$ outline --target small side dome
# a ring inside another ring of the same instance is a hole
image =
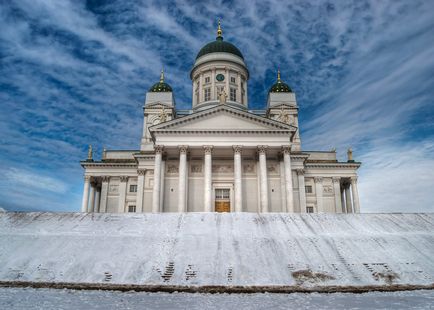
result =
[[[270,92],[292,92],[292,89],[285,83],[281,80],[280,75],[280,70],[278,70],[278,74],[277,81],[274,85],[272,85],[269,91]]]
[[[162,70],[161,72],[160,81],[154,84],[149,90],[149,92],[172,92],[172,89],[170,85],[164,82],[164,71]]]

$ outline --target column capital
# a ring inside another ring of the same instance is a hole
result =
[[[109,176],[103,176],[101,177],[102,181],[103,182],[108,182],[110,178]]]
[[[234,153],[238,153],[241,154],[242,152],[242,145],[233,145],[233,147]]]
[[[146,169],[139,169],[138,168],[137,173],[139,176],[144,176],[146,172]]]
[[[179,145],[178,148],[180,153],[182,153],[186,154],[188,150],[188,145]]]
[[[322,183],[323,182],[323,178],[321,177],[314,177],[315,184],[316,183]]]
[[[123,182],[127,182],[128,180],[128,176],[120,176],[120,181]]]
[[[357,182],[358,178],[357,176],[353,176],[349,179],[351,179],[351,183],[353,183]]]
[[[297,175],[304,175],[305,172],[304,169],[296,169]]]
[[[90,182],[91,178],[91,176],[87,175],[84,176],[84,181],[86,182]]]
[[[282,146],[282,152],[285,154],[290,154],[291,150],[291,145],[284,145],[286,146]]]
[[[268,149],[268,146],[266,145],[258,145],[257,147],[259,154],[265,154],[267,149]]]
[[[339,177],[332,177],[333,184],[334,183],[340,183],[340,179],[342,178]]]
[[[205,154],[211,154],[213,149],[213,146],[209,145],[204,145],[203,147]]]
[[[154,148],[156,154],[161,154],[163,151],[164,147],[161,145],[155,145]]]

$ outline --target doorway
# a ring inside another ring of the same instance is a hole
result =
[[[216,188],[215,191],[215,212],[230,212],[231,208],[230,207],[231,203],[230,194],[230,188]]]

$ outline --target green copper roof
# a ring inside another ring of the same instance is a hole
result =
[[[197,55],[196,59],[207,54],[216,53],[230,53],[235,55],[238,56],[244,60],[244,58],[242,54],[238,48],[234,45],[228,42],[224,41],[222,36],[218,36],[215,41],[211,42],[207,44],[203,47],[201,49]]]
[[[292,92],[291,88],[285,83],[280,79],[280,70],[278,70],[278,75],[277,82],[273,85],[271,87],[269,91],[270,92]]]
[[[149,92],[172,92],[172,89],[170,85],[164,82],[164,74],[163,69],[161,72],[160,81],[154,84],[149,90]]]
[[[155,83],[149,90],[149,92],[172,92],[172,89],[170,85],[164,82],[157,82],[159,83]]]

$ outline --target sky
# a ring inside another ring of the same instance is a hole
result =
[[[224,39],[236,45],[242,52],[250,72],[248,87],[250,109],[265,109],[268,88],[275,82],[277,67],[281,70],[282,78],[295,92],[299,106],[302,146],[303,150],[329,150],[336,147],[340,160],[346,160],[346,148],[352,147],[355,159],[362,162],[358,180],[362,212],[434,212],[434,1],[407,0],[307,1],[251,1],[141,1],[133,0],[111,1],[21,0],[17,1],[0,1],[0,179],[0,209],[13,210],[80,211],[83,186],[83,170],[78,162],[86,158],[88,144],[93,144],[96,158],[100,158],[102,149],[139,149],[142,126],[144,95],[151,85],[159,80],[160,69],[164,66],[166,81],[173,87],[178,109],[191,109],[191,82],[189,74],[200,47],[215,39],[217,19],[221,19]]]

